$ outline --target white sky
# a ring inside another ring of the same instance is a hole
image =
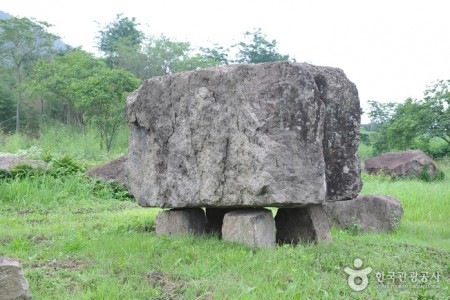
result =
[[[280,53],[293,55],[298,61],[341,68],[357,86],[363,108],[367,111],[367,99],[383,102],[402,101],[408,97],[421,98],[426,85],[437,79],[450,79],[450,0],[378,0],[374,1],[326,0],[253,0],[158,0],[110,0],[106,1],[86,0],[71,1],[43,0],[0,0],[0,10],[15,16],[35,18],[55,25],[51,31],[61,36],[63,41],[73,46],[82,46],[86,51],[95,52],[95,38],[99,28],[96,22],[104,25],[112,21],[119,12],[128,17],[135,17],[142,25],[141,29],[147,34],[164,34],[179,41],[189,41],[194,46],[208,46],[212,41],[222,45],[228,45],[241,40],[245,31],[260,27],[269,38],[278,40]],[[364,116],[363,124],[369,120]]]

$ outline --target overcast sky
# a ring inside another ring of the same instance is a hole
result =
[[[95,52],[95,38],[99,29],[97,22],[104,25],[112,21],[119,12],[128,17],[135,17],[142,25],[141,29],[147,34],[164,34],[179,41],[189,41],[195,46],[206,46],[214,42],[223,45],[228,45],[241,40],[245,31],[260,27],[269,38],[278,40],[280,52],[294,56],[298,62],[304,62],[341,68],[358,87],[363,108],[367,109],[367,99],[383,102],[402,101],[408,97],[421,98],[426,85],[438,79],[450,79],[450,0],[403,1],[399,0],[356,1],[336,0],[279,0],[275,1],[261,0],[250,1],[242,0],[167,0],[153,1],[149,0],[67,1],[45,0],[0,0],[0,10],[16,16],[31,17],[54,24],[51,31],[61,36],[63,41],[73,46],[80,46],[87,51]]]

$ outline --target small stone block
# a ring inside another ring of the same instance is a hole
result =
[[[275,243],[276,231],[274,219],[271,211],[266,209],[238,209],[225,214],[222,227],[222,239],[227,241],[243,243],[251,247],[265,247],[270,248],[275,247]]]
[[[356,198],[351,200],[344,201],[328,202],[325,206],[325,210],[329,218],[331,224],[339,228],[347,229],[352,228],[356,229],[362,232],[389,232],[396,229],[404,212],[401,204],[399,200],[392,196],[384,195],[360,195]]]
[[[289,243],[296,244],[300,242],[307,243],[315,242],[316,243],[327,243],[331,241],[331,235],[329,222],[323,206],[319,205],[315,206],[298,208],[279,208],[275,219],[277,231],[277,241],[280,243]]]
[[[158,236],[165,235],[175,235],[198,234],[203,234],[205,230],[206,223],[205,212],[200,208],[188,208],[184,209],[174,209],[170,210],[162,211],[157,215],[156,220],[156,233]]]

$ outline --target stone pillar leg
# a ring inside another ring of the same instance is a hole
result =
[[[237,210],[234,210],[225,214],[222,227],[222,239],[227,241],[243,243],[251,247],[266,247],[270,248],[275,247],[275,243],[276,231],[274,219],[271,211],[266,209],[241,209]]]
[[[162,211],[157,215],[156,220],[156,233],[158,236],[165,235],[174,235],[197,234],[202,234],[205,232],[206,220],[204,211],[200,208],[186,208],[184,209],[174,209]]]
[[[331,242],[331,235],[329,222],[323,206],[321,205],[312,206],[299,208],[279,208],[275,219],[277,231],[277,242],[282,243],[289,243],[296,244],[300,242],[305,243],[326,243]]]
[[[207,221],[206,230],[209,234],[213,234],[218,236],[221,237],[222,233],[221,233],[223,222],[223,221],[225,214],[233,210],[234,209],[228,208],[223,208],[207,207],[206,210],[206,219]]]

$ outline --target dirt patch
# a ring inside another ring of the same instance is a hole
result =
[[[183,292],[187,285],[186,281],[182,280],[182,278],[176,276],[172,276],[165,273],[161,271],[154,271],[146,274],[147,282],[155,288],[159,287],[164,293],[164,295],[158,299],[183,299]]]
[[[13,240],[13,238],[11,237],[4,237],[0,238],[0,244],[7,244],[12,242]]]
[[[77,270],[81,269],[86,268],[86,262],[81,260],[74,259],[68,258],[70,259],[58,260],[55,259],[53,260],[37,261],[30,264],[28,268],[39,268],[55,270],[65,269],[66,270]]]
[[[28,235],[27,238],[31,241],[35,243],[41,243],[49,240],[51,239],[42,235],[36,235],[38,236],[32,235]]]

